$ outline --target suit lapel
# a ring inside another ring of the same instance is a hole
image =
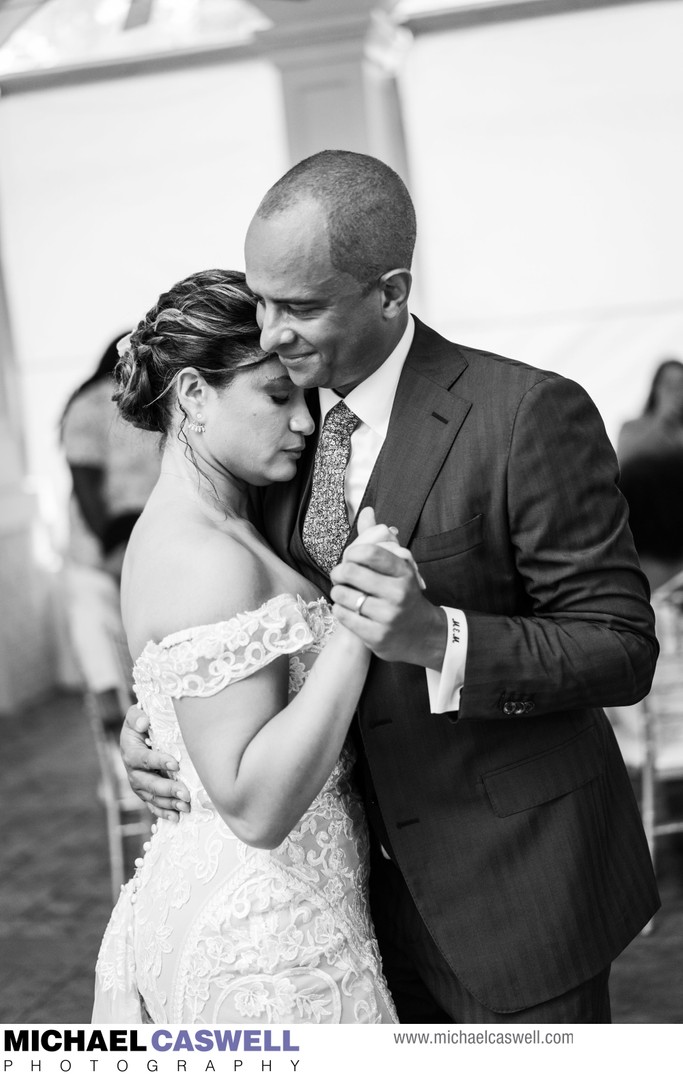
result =
[[[400,378],[386,439],[365,492],[361,506],[372,505],[379,521],[398,526],[402,545],[409,542],[429,493],[472,404],[449,390],[468,365],[459,349],[416,320],[416,336]],[[354,526],[349,540],[357,533]]]

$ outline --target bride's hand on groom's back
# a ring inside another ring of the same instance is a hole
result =
[[[122,758],[131,787],[138,797],[143,800],[153,814],[171,821],[178,821],[178,811],[189,811],[189,794],[184,785],[172,776],[178,768],[177,761],[169,755],[151,748],[147,739],[149,724],[148,716],[135,704],[127,712],[121,731],[120,744]]]

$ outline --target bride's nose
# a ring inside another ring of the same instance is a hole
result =
[[[308,410],[305,406],[291,417],[289,425],[292,432],[300,433],[306,436],[310,435],[313,431],[315,427],[315,423]]]

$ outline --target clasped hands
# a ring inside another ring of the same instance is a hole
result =
[[[346,548],[342,560],[331,572],[333,611],[339,622],[359,637],[376,656],[388,661],[400,661],[435,668],[441,668],[445,645],[445,614],[426,599],[423,593],[424,584],[415,561],[408,550],[400,546],[396,529],[376,523],[373,508],[364,508],[358,517],[358,538]]]
[[[401,661],[436,669],[441,669],[446,643],[446,616],[442,609],[431,604],[423,594],[424,584],[411,554],[399,544],[396,529],[376,523],[373,508],[364,508],[358,519],[358,537],[346,548],[342,560],[331,572],[333,611],[339,622],[359,637],[376,656],[388,661]],[[128,710],[122,729],[120,741],[122,756],[132,788],[155,816],[178,822],[178,812],[189,812],[189,793],[176,774],[178,763],[171,755],[152,749],[146,738],[149,726],[148,718],[136,705]]]

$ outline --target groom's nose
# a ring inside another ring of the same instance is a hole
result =
[[[261,330],[260,345],[263,350],[269,353],[278,352],[282,347],[286,347],[294,343],[296,339],[296,334],[292,328],[287,326],[280,312],[275,308],[265,306],[261,308],[259,321]]]

